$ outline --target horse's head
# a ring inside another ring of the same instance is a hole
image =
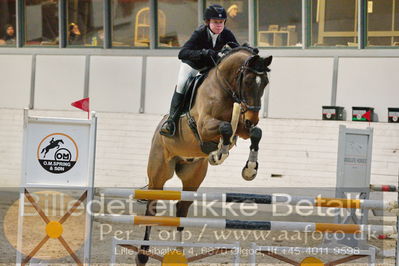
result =
[[[234,101],[240,103],[243,116],[243,120],[245,127],[249,128],[257,124],[259,120],[259,112],[261,108],[261,97],[263,96],[265,87],[269,82],[267,74],[270,70],[268,67],[272,61],[272,56],[264,58],[259,56],[253,49],[240,47],[234,49],[225,56],[221,61],[220,67],[222,74],[219,78],[223,80],[228,87],[222,86],[232,97]]]
[[[258,124],[259,120],[259,113],[261,106],[261,100],[266,86],[269,82],[267,74],[270,71],[269,66],[271,64],[273,57],[271,56],[265,58],[260,56],[257,54],[258,50],[254,48],[241,46],[233,49],[224,54],[216,68],[216,78],[220,83],[222,89],[232,97],[234,101],[241,104],[241,112],[243,115],[243,122],[246,128],[250,128]]]
[[[259,122],[259,112],[261,108],[261,99],[264,93],[265,88],[269,82],[267,74],[270,70],[268,67],[272,61],[272,56],[265,58],[263,58],[258,55],[250,55],[245,61],[237,70],[236,95],[238,96],[238,100],[241,104],[241,108],[244,118],[245,127],[249,128],[255,125]]]

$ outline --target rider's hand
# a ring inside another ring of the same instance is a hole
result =
[[[201,52],[202,55],[206,58],[217,60],[218,56],[218,54],[215,50],[209,49],[203,49]]]

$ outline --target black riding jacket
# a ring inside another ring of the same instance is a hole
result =
[[[184,44],[179,53],[178,58],[192,67],[200,71],[215,66],[211,58],[203,56],[204,55],[200,52],[204,49],[210,49],[214,50],[218,52],[228,43],[233,48],[239,46],[237,41],[234,35],[230,30],[226,28],[221,32],[217,38],[216,42],[215,47],[213,47],[212,38],[210,34],[206,25],[202,25],[196,30],[193,33],[189,40]]]

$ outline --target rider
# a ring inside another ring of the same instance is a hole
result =
[[[180,111],[185,91],[185,85],[188,78],[196,75],[200,72],[203,72],[213,67],[218,59],[218,52],[227,44],[232,48],[238,47],[238,43],[233,33],[225,27],[227,17],[225,9],[221,5],[214,4],[205,9],[204,16],[204,25],[202,25],[196,30],[193,33],[189,40],[184,44],[179,53],[178,58],[182,61],[179,72],[177,85],[171,102],[169,116],[160,129],[160,134],[171,137],[174,136],[177,122],[180,116]]]

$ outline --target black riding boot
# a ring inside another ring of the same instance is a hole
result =
[[[174,136],[176,130],[176,126],[179,119],[183,100],[185,94],[181,94],[175,91],[173,96],[172,99],[168,118],[163,124],[160,130],[160,134],[166,136],[170,137]]]

